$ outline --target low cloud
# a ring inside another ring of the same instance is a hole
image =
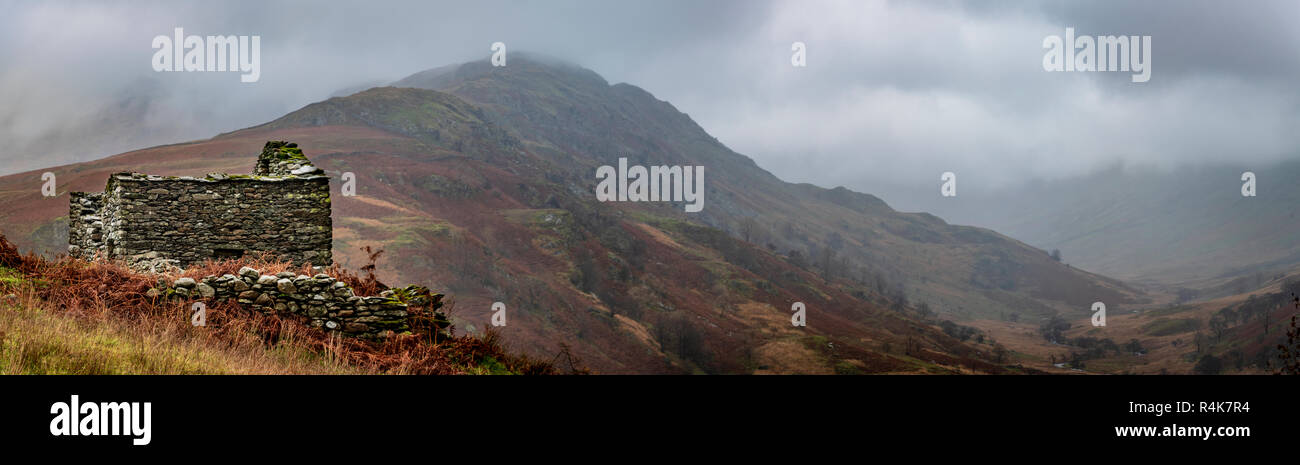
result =
[[[10,142],[0,149],[0,174],[105,156],[133,148],[205,137],[264,122],[349,87],[395,80],[420,70],[488,56],[491,42],[505,41],[512,51],[535,51],[579,63],[615,82],[633,83],[676,105],[725,143],[787,180],[848,187],[876,194],[903,208],[923,206],[912,198],[921,187],[937,192],[939,172],[957,171],[963,188],[982,189],[1083,174],[1119,163],[1166,166],[1231,160],[1262,163],[1296,156],[1300,103],[1292,84],[1300,69],[1300,33],[1284,19],[1300,17],[1298,3],[1094,2],[992,3],[855,1],[725,2],[569,2],[357,2],[322,8],[311,2],[134,3],[122,5],[16,3],[0,24],[0,138]],[[262,80],[247,85],[228,73],[155,73],[149,68],[150,38],[183,26],[188,33],[262,35]],[[1154,38],[1151,82],[1134,84],[1127,73],[1044,73],[1042,38],[1063,34],[1066,26],[1088,35],[1149,35]],[[807,68],[790,67],[791,42],[807,43]]]

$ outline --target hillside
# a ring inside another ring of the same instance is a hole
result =
[[[700,164],[709,168],[708,208],[689,220],[727,231],[733,235],[788,256],[797,252],[810,262],[822,261],[819,272],[866,281],[885,280],[913,300],[927,303],[939,312],[962,317],[995,315],[1011,307],[1035,308],[1040,313],[1086,307],[1094,301],[1129,303],[1141,299],[1120,283],[1053,263],[1046,254],[989,230],[951,225],[932,215],[896,212],[878,198],[840,188],[830,189],[786,183],[715,139],[684,114],[642,89],[626,84],[611,85],[589,70],[540,58],[521,58],[506,68],[493,68],[486,61],[441,68],[415,74],[394,84],[449,92],[479,106],[495,122],[513,133],[531,150],[563,162],[576,180],[595,187],[591,174],[598,165],[615,164],[619,157],[628,157],[632,164]]]
[[[494,301],[504,302],[511,313],[503,335],[514,348],[549,357],[567,346],[597,372],[815,373],[950,372],[1003,372],[993,341],[941,320],[973,321],[1014,313],[1030,316],[1086,315],[1090,302],[1137,303],[1144,297],[1120,283],[1057,263],[1042,251],[985,229],[949,225],[933,215],[898,213],[876,197],[847,190],[786,183],[726,147],[669,104],[632,85],[610,85],[590,70],[539,59],[513,58],[505,69],[477,62],[420,73],[395,84],[313,104],[267,124],[200,141],[135,151],[93,162],[50,169],[59,178],[59,196],[40,198],[40,171],[0,177],[0,228],[22,247],[58,252],[66,243],[67,190],[100,190],[109,172],[140,171],[165,175],[241,172],[265,140],[294,140],[328,174],[356,173],[357,197],[334,196],[335,260],[348,268],[362,264],[361,246],[379,246],[388,252],[379,276],[384,280],[429,283],[455,297],[457,326],[475,333],[485,330]],[[623,157],[641,165],[693,165],[706,167],[705,210],[685,214],[681,203],[601,203],[594,201],[595,168]],[[792,303],[803,302],[808,308],[808,328],[789,325]]]

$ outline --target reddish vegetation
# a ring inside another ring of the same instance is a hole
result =
[[[260,254],[236,259],[214,260],[190,267],[177,273],[175,277],[189,277],[197,280],[205,277],[226,275],[224,274],[238,275],[238,271],[245,266],[256,269],[263,274],[274,274],[287,271],[300,275],[310,276],[317,273],[310,264],[296,265],[276,260],[268,254]],[[374,273],[376,267],[375,262],[384,251],[375,251],[367,246],[370,262],[360,270],[367,275],[363,277],[336,264],[325,268],[323,272],[351,287],[356,296],[375,296],[389,288],[377,279]]]
[[[200,174],[212,171],[251,171],[252,155],[268,140],[297,140],[316,164],[332,174],[354,170],[361,194],[347,199],[334,195],[335,259],[340,265],[327,272],[365,294],[378,293],[378,281],[431,283],[457,297],[459,323],[489,328],[491,304],[507,294],[510,323],[505,333],[487,338],[491,342],[507,336],[511,347],[539,357],[564,359],[570,351],[603,373],[680,373],[684,364],[706,365],[712,373],[746,373],[765,362],[750,360],[768,342],[783,337],[825,336],[842,348],[855,347],[852,357],[866,373],[916,371],[915,363],[875,352],[876,345],[888,343],[899,353],[911,338],[960,358],[988,358],[980,350],[949,337],[928,324],[884,308],[884,299],[871,293],[865,301],[850,294],[854,290],[834,284],[755,245],[694,227],[649,224],[625,218],[625,212],[564,204],[542,209],[546,197],[562,198],[556,187],[537,188],[538,182],[498,161],[443,154],[402,135],[357,127],[333,126],[312,128],[248,129],[201,142],[148,149],[81,165],[54,169],[62,185],[74,190],[98,190],[110,171],[146,170],[158,174]],[[22,198],[0,212],[24,225],[44,224],[67,211],[66,197],[39,198],[39,173],[31,173],[35,189],[7,191]],[[816,313],[816,325],[803,333],[773,332],[761,327],[754,315],[737,315],[735,308],[750,303],[764,303],[763,319],[788,320],[790,304],[800,300]],[[683,364],[677,350],[665,350],[657,340],[659,328],[694,328],[702,356]],[[185,272],[190,277],[235,273],[244,264],[271,273],[287,266],[255,258],[251,261],[210,263]],[[372,244],[387,250],[388,265],[371,276],[350,275],[344,268],[359,269],[371,260],[362,246]],[[437,177],[473,189],[472,195],[433,191],[421,182]],[[617,252],[590,235],[613,231],[635,247]],[[591,263],[588,272],[599,276],[591,290],[571,282],[583,259]],[[528,220],[552,211],[565,215],[562,226]],[[751,268],[736,266],[719,248],[753,260]],[[625,259],[639,250],[640,269],[632,269],[610,256]],[[26,235],[25,248],[54,235]],[[0,187],[17,187],[17,175],[0,180]],[[772,290],[756,291],[752,286],[760,282],[771,283]],[[732,283],[745,283],[749,290],[731,290]],[[634,279],[613,279],[623,269]],[[560,245],[549,250],[541,245],[550,240]],[[815,363],[820,366],[832,358],[823,354]]]
[[[293,316],[264,315],[249,311],[232,302],[213,302],[208,306],[205,330],[219,340],[251,331],[259,335],[269,348],[286,338],[322,354],[326,353],[364,371],[381,373],[446,374],[465,373],[464,367],[475,367],[488,358],[494,359],[511,372],[527,374],[556,373],[552,363],[509,354],[504,351],[496,334],[492,332],[481,338],[465,336],[435,342],[421,331],[377,342],[341,337],[320,329],[310,328]],[[48,260],[34,254],[23,255],[0,233],[0,267],[13,269],[38,284],[31,287],[35,296],[47,310],[76,315],[106,316],[144,324],[165,320],[188,320],[188,303],[164,299],[149,292],[164,276],[139,274],[114,263],[90,262],[67,258]],[[310,275],[310,267],[295,268],[288,264],[256,258],[252,260],[212,262],[186,270],[180,275],[193,277],[235,273],[240,267],[249,266],[270,273],[288,270]],[[325,272],[359,290],[364,294],[384,288],[372,274],[362,277],[335,266]],[[417,316],[421,309],[411,309]]]
[[[987,359],[991,344],[974,345],[954,338],[887,299],[878,279],[873,291],[864,272],[821,277],[814,266],[799,264],[780,253],[807,249],[799,237],[769,245],[736,238],[715,225],[735,220],[724,213],[708,228],[696,223],[675,207],[599,204],[583,193],[594,186],[587,169],[604,138],[558,138],[554,146],[522,144],[487,127],[472,131],[454,112],[368,128],[355,126],[380,116],[401,117],[424,105],[394,106],[388,97],[369,102],[363,95],[343,102],[366,110],[336,122],[334,111],[300,111],[281,124],[268,124],[192,143],[142,150],[79,165],[50,169],[58,176],[60,189],[97,190],[110,171],[143,170],[158,174],[201,174],[211,171],[248,172],[253,155],[268,140],[295,140],[315,164],[337,178],[343,171],[355,174],[356,197],[333,196],[334,260],[352,270],[370,261],[363,245],[384,248],[390,261],[374,280],[427,283],[456,296],[458,324],[471,330],[489,326],[494,301],[509,306],[509,326],[501,331],[515,348],[542,357],[572,350],[594,368],[604,373],[906,372],[947,370],[902,348],[920,346],[961,359]],[[662,116],[691,127],[690,137],[661,133],[616,136],[644,150],[710,150],[718,157],[713,182],[746,210],[772,212],[764,221],[775,227],[784,220],[817,226],[791,236],[823,236],[833,229],[816,225],[828,218],[854,218],[861,234],[874,235],[880,220],[858,213],[859,199],[846,199],[844,207],[812,198],[800,188],[763,176],[715,143],[679,148],[672,141],[698,139],[700,129],[674,111]],[[0,222],[15,222],[14,240],[26,248],[57,250],[67,247],[56,218],[67,213],[66,197],[40,198],[38,172],[0,177]],[[805,302],[815,323],[795,331],[789,324],[791,303]],[[448,100],[417,89],[379,91],[419,102]],[[914,258],[884,255],[867,261],[892,267]],[[874,252],[900,252],[914,248],[885,242],[868,248]],[[868,250],[850,237],[843,250]],[[821,352],[804,346],[829,345],[841,351]],[[945,250],[964,251],[966,246],[956,243]],[[657,113],[661,102],[643,102]]]

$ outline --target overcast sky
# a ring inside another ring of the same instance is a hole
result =
[[[511,51],[532,51],[566,59],[596,71],[610,81],[636,84],[687,113],[723,142],[784,179],[875,193],[903,209],[925,204],[909,196],[938,194],[940,172],[955,171],[963,191],[1013,185],[1024,180],[1079,175],[1119,163],[1163,167],[1212,161],[1259,163],[1297,157],[1300,138],[1300,27],[1300,1],[1057,1],[1035,2],[738,1],[328,2],[134,2],[123,4],[0,1],[0,174],[102,157],[139,147],[203,138],[264,122],[354,85],[389,82],[424,69],[488,57],[491,42],[504,41]],[[197,35],[260,35],[262,42],[261,81],[244,85],[234,73],[156,73],[151,68],[153,36],[170,35],[175,26]],[[1128,73],[1050,73],[1043,70],[1044,37],[1063,34],[1070,25],[1081,35],[1152,35],[1151,81],[1133,84]],[[792,42],[807,44],[807,67],[790,66]]]

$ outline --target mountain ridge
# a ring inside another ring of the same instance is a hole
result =
[[[1035,315],[1085,315],[1090,302],[1101,299],[1120,304],[1140,302],[1142,293],[1116,281],[1055,263],[1046,253],[986,229],[950,225],[934,215],[899,213],[871,194],[785,182],[719,142],[672,105],[633,85],[609,84],[598,74],[513,58],[509,67],[492,69],[486,62],[471,62],[421,77],[442,89],[377,88],[308,105],[271,122],[192,143],[146,149],[59,169],[60,185],[83,190],[113,169],[175,174],[246,170],[247,154],[267,139],[294,140],[328,173],[355,172],[359,196],[335,198],[335,257],[343,265],[359,263],[359,247],[374,244],[390,252],[382,279],[436,283],[456,297],[464,312],[452,316],[473,332],[485,327],[493,301],[503,301],[513,313],[505,337],[531,354],[554,354],[561,342],[604,372],[906,372],[1015,371],[992,361],[995,341],[970,342],[970,332],[940,330],[937,319],[987,319],[1012,311]],[[705,211],[691,216],[668,204],[595,202],[593,168],[623,156],[638,164],[699,164],[707,167]],[[58,247],[59,198],[40,199],[28,175],[0,176],[0,218],[19,245]],[[806,330],[789,326],[792,303],[803,302],[811,312]]]

